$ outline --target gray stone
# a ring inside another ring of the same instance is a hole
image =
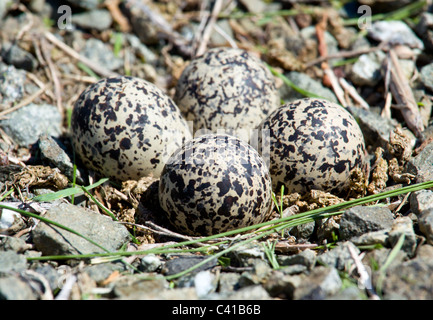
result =
[[[270,299],[270,297],[267,291],[260,285],[252,285],[238,290],[227,296],[224,296],[223,299],[234,300],[266,300]]]
[[[316,224],[315,221],[311,221],[313,222],[309,222],[298,225],[294,227],[289,230],[289,233],[294,236],[298,239],[304,239],[308,240],[311,236],[313,236]]]
[[[239,281],[239,286],[242,287],[259,284],[264,280],[271,271],[272,270],[269,265],[266,261],[257,259],[253,265],[253,270],[251,271],[246,271],[242,273],[240,278]]]
[[[48,264],[46,264],[36,267],[34,271],[41,275],[47,280],[50,287],[51,291],[53,291],[59,288],[61,284],[61,276],[57,270],[52,266]]]
[[[407,172],[416,176],[416,183],[426,182],[433,180],[433,143],[429,143],[417,156],[411,158],[406,164],[406,170]]]
[[[151,19],[144,14],[141,6],[126,6],[127,13],[130,18],[131,26],[132,24],[133,33],[137,35],[142,43],[146,45],[153,45],[158,43],[159,39],[158,35],[159,31],[158,27],[151,21]],[[154,11],[159,15],[159,11],[153,7],[150,9]]]
[[[387,244],[390,228],[389,228],[387,229],[386,229],[375,231],[368,232],[363,234],[359,236],[352,237],[351,236],[350,241],[357,246],[376,245],[383,245],[383,246],[387,245]]]
[[[4,208],[0,208],[0,230],[4,229],[8,229],[12,227],[14,224],[19,223],[20,218],[20,214],[12,210],[6,209]]]
[[[113,221],[108,217],[95,212],[88,209],[72,205],[68,203],[64,203],[52,207],[47,211],[44,217],[67,227],[89,238],[102,246],[109,251],[114,251],[118,249],[130,239],[130,235],[124,226]],[[41,251],[44,255],[60,255],[79,254],[100,253],[105,251],[79,236],[70,232],[55,226],[50,225],[40,221],[32,232],[33,241],[37,249]]]
[[[154,272],[158,270],[162,265],[163,264],[159,257],[153,254],[150,254],[146,255],[140,259],[140,263],[138,267],[142,272]]]
[[[86,57],[102,67],[112,71],[122,67],[123,65],[123,60],[115,56],[110,46],[106,44],[100,40],[95,38],[91,38],[86,41],[84,48],[83,47],[82,54]]]
[[[362,261],[364,265],[369,267],[369,270],[377,270],[384,266],[387,260],[392,249],[390,248],[380,248],[378,249],[367,251]],[[399,251],[394,258],[390,263],[389,267],[400,264],[407,259],[407,255],[402,251]]]
[[[418,217],[418,222],[420,231],[421,231],[426,238],[429,244],[433,244],[433,208],[431,208],[423,211]]]
[[[0,61],[0,104],[6,104],[13,103],[19,101],[23,97],[24,93],[24,85],[26,78],[26,74],[24,70],[20,70],[11,65],[7,65]]]
[[[157,298],[162,292],[169,287],[168,281],[161,276],[155,276],[154,279],[140,279],[133,276],[129,276],[121,277],[110,285],[113,287],[113,293],[117,298],[135,300],[142,299]]]
[[[381,71],[381,65],[386,56],[382,51],[379,51],[361,55],[358,60],[354,63],[352,67],[350,76],[353,83],[360,86],[364,85],[373,86],[377,84],[382,78]]]
[[[429,90],[433,91],[433,63],[431,63],[421,68],[420,74],[420,78],[422,82]]]
[[[418,24],[416,25],[416,29],[417,33],[422,39],[428,50],[433,50],[433,14],[428,12],[424,12],[420,14],[420,18]]]
[[[140,40],[136,35],[132,34],[126,34],[123,36],[125,36],[132,48],[136,50],[136,55],[140,57],[143,61],[144,62],[151,65],[155,65],[157,62],[158,58],[156,54],[140,41]]]
[[[210,257],[206,256],[182,255],[169,260],[166,262],[163,268],[163,273],[167,276],[176,274],[186,270],[200,263]],[[206,263],[201,266],[194,269],[195,270],[188,274],[195,274],[200,271],[209,269],[215,267],[217,263],[217,259],[212,259]]]
[[[393,221],[393,213],[386,207],[378,207],[358,206],[346,210],[342,215],[340,221],[340,238],[346,240],[352,237],[361,235],[368,232],[391,228]]]
[[[416,259],[423,260],[427,262],[427,263],[431,263],[432,260],[433,262],[433,245],[428,244],[424,244],[424,245],[419,246],[417,250],[417,254]]]
[[[10,250],[8,251],[0,251],[0,273],[6,273],[12,271],[19,272],[25,270],[27,267],[27,262],[26,258],[22,255]]]
[[[55,168],[57,168],[64,174],[68,177],[70,181],[73,181],[74,173],[74,167],[72,157],[66,152],[67,148],[55,139],[45,134],[43,134],[39,137],[38,144],[43,162]],[[75,172],[75,176],[77,184],[83,184],[84,182],[82,178],[83,174],[78,168]]]
[[[200,300],[205,298],[216,291],[218,282],[217,283],[217,278],[215,274],[207,270],[203,271],[201,271],[197,273],[194,277],[194,285],[196,292],[197,296]]]
[[[308,268],[304,265],[299,264],[295,264],[293,265],[285,266],[278,268],[286,275],[292,275],[304,273],[308,271]]]
[[[322,300],[338,292],[342,286],[342,282],[339,276],[337,269],[331,267],[327,267],[319,266],[314,268],[310,274],[306,277],[294,291],[294,296],[292,297],[296,300]]]
[[[359,255],[360,251],[352,242],[347,241],[345,242],[341,242],[334,248],[322,254],[318,255],[317,260],[318,263],[326,266],[335,268],[339,270],[348,270],[349,266],[354,264],[354,261],[350,251],[349,247],[351,247],[352,251]]]
[[[384,20],[374,22],[371,27],[368,31],[368,35],[372,38],[378,41],[384,41],[388,42],[393,45],[399,44],[408,46],[412,48],[424,49],[424,44],[408,26],[402,21],[397,20],[395,21],[382,21]]]
[[[220,274],[219,280],[218,291],[223,294],[230,293],[240,288],[239,283],[240,277],[242,276],[238,273],[230,272],[224,272]]]
[[[31,246],[32,245],[26,243],[23,239],[15,237],[7,236],[2,236],[0,239],[0,251],[6,251],[10,250],[15,252],[20,253],[30,248]]]
[[[277,297],[283,299],[293,299],[295,289],[300,285],[305,277],[305,274],[292,276],[293,275],[287,275],[281,270],[273,270],[269,276],[264,283],[263,286],[271,297]]]
[[[397,299],[420,300],[433,300],[433,286],[431,285],[433,282],[433,266],[432,259],[428,260],[415,258],[401,263],[387,269],[386,276],[382,284],[383,295],[385,299]]]
[[[417,242],[415,233],[413,227],[413,222],[409,217],[405,216],[396,218],[389,233],[388,240],[389,244],[393,247],[397,242],[402,235],[404,235],[404,241],[401,250],[406,253],[411,258],[415,253]]]
[[[60,136],[62,132],[62,117],[58,110],[55,106],[48,104],[44,104],[38,105],[32,103],[13,112],[8,115],[8,119],[0,120],[0,127],[18,144],[23,147],[27,147],[37,142],[41,134],[45,134],[56,137]]]
[[[266,255],[262,245],[257,243],[258,242],[254,242],[246,245],[241,246],[229,252],[225,255],[230,259],[231,266],[241,267],[254,266],[255,260],[266,260]],[[222,248],[225,249],[227,245],[223,245]]]
[[[14,66],[19,69],[23,69],[28,71],[32,71],[38,66],[38,62],[36,58],[30,53],[20,48],[18,45],[9,43],[2,43],[1,56],[6,63]]]
[[[387,145],[389,141],[390,133],[394,130],[396,126],[396,122],[394,120],[382,117],[370,110],[366,110],[361,108],[356,107],[348,106],[348,111],[356,118],[359,125],[364,135],[366,145],[371,145],[374,149],[377,147],[381,147],[387,151]]]
[[[24,282],[18,275],[9,275],[5,277],[0,277],[0,300],[36,300],[37,298],[28,283]]]
[[[433,191],[429,190],[422,190],[411,193],[411,194],[409,198],[411,211],[418,216],[418,215],[422,214],[425,210],[428,210],[433,209]]]
[[[299,264],[304,266],[308,268],[307,269],[311,270],[314,266],[316,262],[316,254],[313,250],[307,249],[297,254],[291,255],[279,255],[277,256],[277,260],[280,266],[289,266]]]
[[[320,82],[313,79],[307,75],[303,73],[293,71],[286,74],[287,78],[292,82],[298,87],[333,102],[338,102],[338,101],[334,93],[329,89],[323,86]],[[298,99],[306,98],[305,96],[289,87],[285,85],[279,89],[280,93],[281,99],[288,102]]]
[[[88,11],[72,15],[72,23],[77,25],[80,27],[87,29],[94,29],[100,31],[105,31],[111,26],[112,22],[112,17],[109,11],[105,9],[99,9],[97,10]]]
[[[120,262],[114,262],[112,263],[107,263],[85,266],[84,270],[90,277],[93,280],[97,283],[100,283],[108,278],[114,271],[123,272],[127,271],[127,267],[124,263]]]

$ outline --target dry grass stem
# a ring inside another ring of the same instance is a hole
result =
[[[394,97],[394,98],[397,103],[392,106],[400,110],[408,126],[418,138],[422,138],[422,132],[424,131],[424,127],[420,113],[410,85],[402,70],[397,56],[394,50],[390,49],[388,53],[388,59],[384,62],[384,66],[386,74],[386,80],[389,80],[389,88]]]
[[[81,55],[63,42],[57,39],[53,34],[49,32],[45,32],[44,37],[49,41],[55,45],[66,53],[73,58],[78,60],[94,71],[96,73],[104,77],[117,76],[118,74],[107,69],[99,65],[87,58]]]

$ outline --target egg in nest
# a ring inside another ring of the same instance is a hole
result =
[[[321,190],[338,194],[348,189],[351,171],[356,168],[363,169],[365,164],[365,147],[363,134],[355,119],[347,110],[335,103],[320,99],[312,99],[306,98],[287,103],[272,113],[258,128],[259,151],[269,166],[274,190],[279,190],[282,184],[288,192],[304,192],[314,189]]]
[[[74,149],[86,167],[95,171],[104,176],[118,180],[137,179],[144,176],[151,175],[158,177],[166,161],[177,148],[181,146],[183,142],[192,138],[188,125],[175,104],[164,92],[153,84],[141,79],[127,76],[103,78],[86,88],[81,94],[75,104],[71,120],[71,130],[72,142]]]
[[[172,224],[182,233],[197,236],[211,235],[259,223],[265,219],[271,208],[271,180],[268,169],[258,152],[248,144],[236,137],[223,134],[206,134],[189,141],[175,152],[166,164],[161,175],[159,186],[159,202]]]
[[[211,49],[202,55],[194,59],[190,63],[183,71],[177,83],[174,100],[187,120],[192,121],[194,126],[193,130],[195,135],[210,133],[225,133],[243,136],[253,130],[274,110],[280,106],[279,93],[275,85],[273,76],[260,59],[247,51],[241,49],[221,47]]]

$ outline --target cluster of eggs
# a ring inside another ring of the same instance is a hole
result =
[[[73,147],[85,166],[103,175],[118,180],[136,179],[151,174],[159,179],[159,198],[161,207],[174,226],[183,233],[193,235],[210,235],[261,223],[272,209],[271,191],[283,183],[289,191],[301,192],[312,188],[338,192],[346,189],[351,169],[364,165],[364,144],[362,134],[354,118],[340,106],[323,100],[305,99],[280,106],[279,95],[270,72],[259,59],[244,50],[228,48],[216,48],[195,59],[185,68],[178,82],[174,101],[154,85],[142,79],[123,76],[103,79],[90,86],[81,94],[74,107],[71,125]],[[232,133],[240,129],[257,131],[258,143],[255,147]]]

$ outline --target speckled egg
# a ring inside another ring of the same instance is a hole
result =
[[[181,146],[183,142],[192,138],[188,125],[175,104],[163,91],[151,83],[138,78],[122,76],[103,79],[91,85],[83,91],[75,104],[71,121],[71,132],[73,147],[86,167],[95,171],[104,176],[119,180],[135,179],[152,174],[156,177],[160,175],[165,163],[174,151]]]
[[[280,106],[279,92],[276,88],[272,74],[259,59],[247,51],[239,49],[222,47],[210,49],[203,55],[192,60],[188,66],[184,69],[176,87],[176,91],[174,99],[187,120],[193,121],[195,136],[206,133],[221,133],[218,129],[225,130],[223,133],[237,133],[242,134],[241,130],[253,130],[274,110]]]
[[[269,167],[274,190],[279,190],[282,184],[288,192],[304,192],[315,189],[331,192],[337,194],[344,191],[349,185],[350,172],[356,168],[363,168],[365,148],[363,135],[356,121],[351,114],[342,107],[329,101],[318,99],[301,99],[286,104],[271,114],[259,127],[259,150]]]
[[[236,137],[223,134],[206,134],[189,141],[175,152],[166,164],[161,175],[159,186],[159,201],[172,224],[182,233],[197,236],[211,235],[259,223],[263,221],[271,208],[271,179],[267,167],[258,152],[248,144]]]

